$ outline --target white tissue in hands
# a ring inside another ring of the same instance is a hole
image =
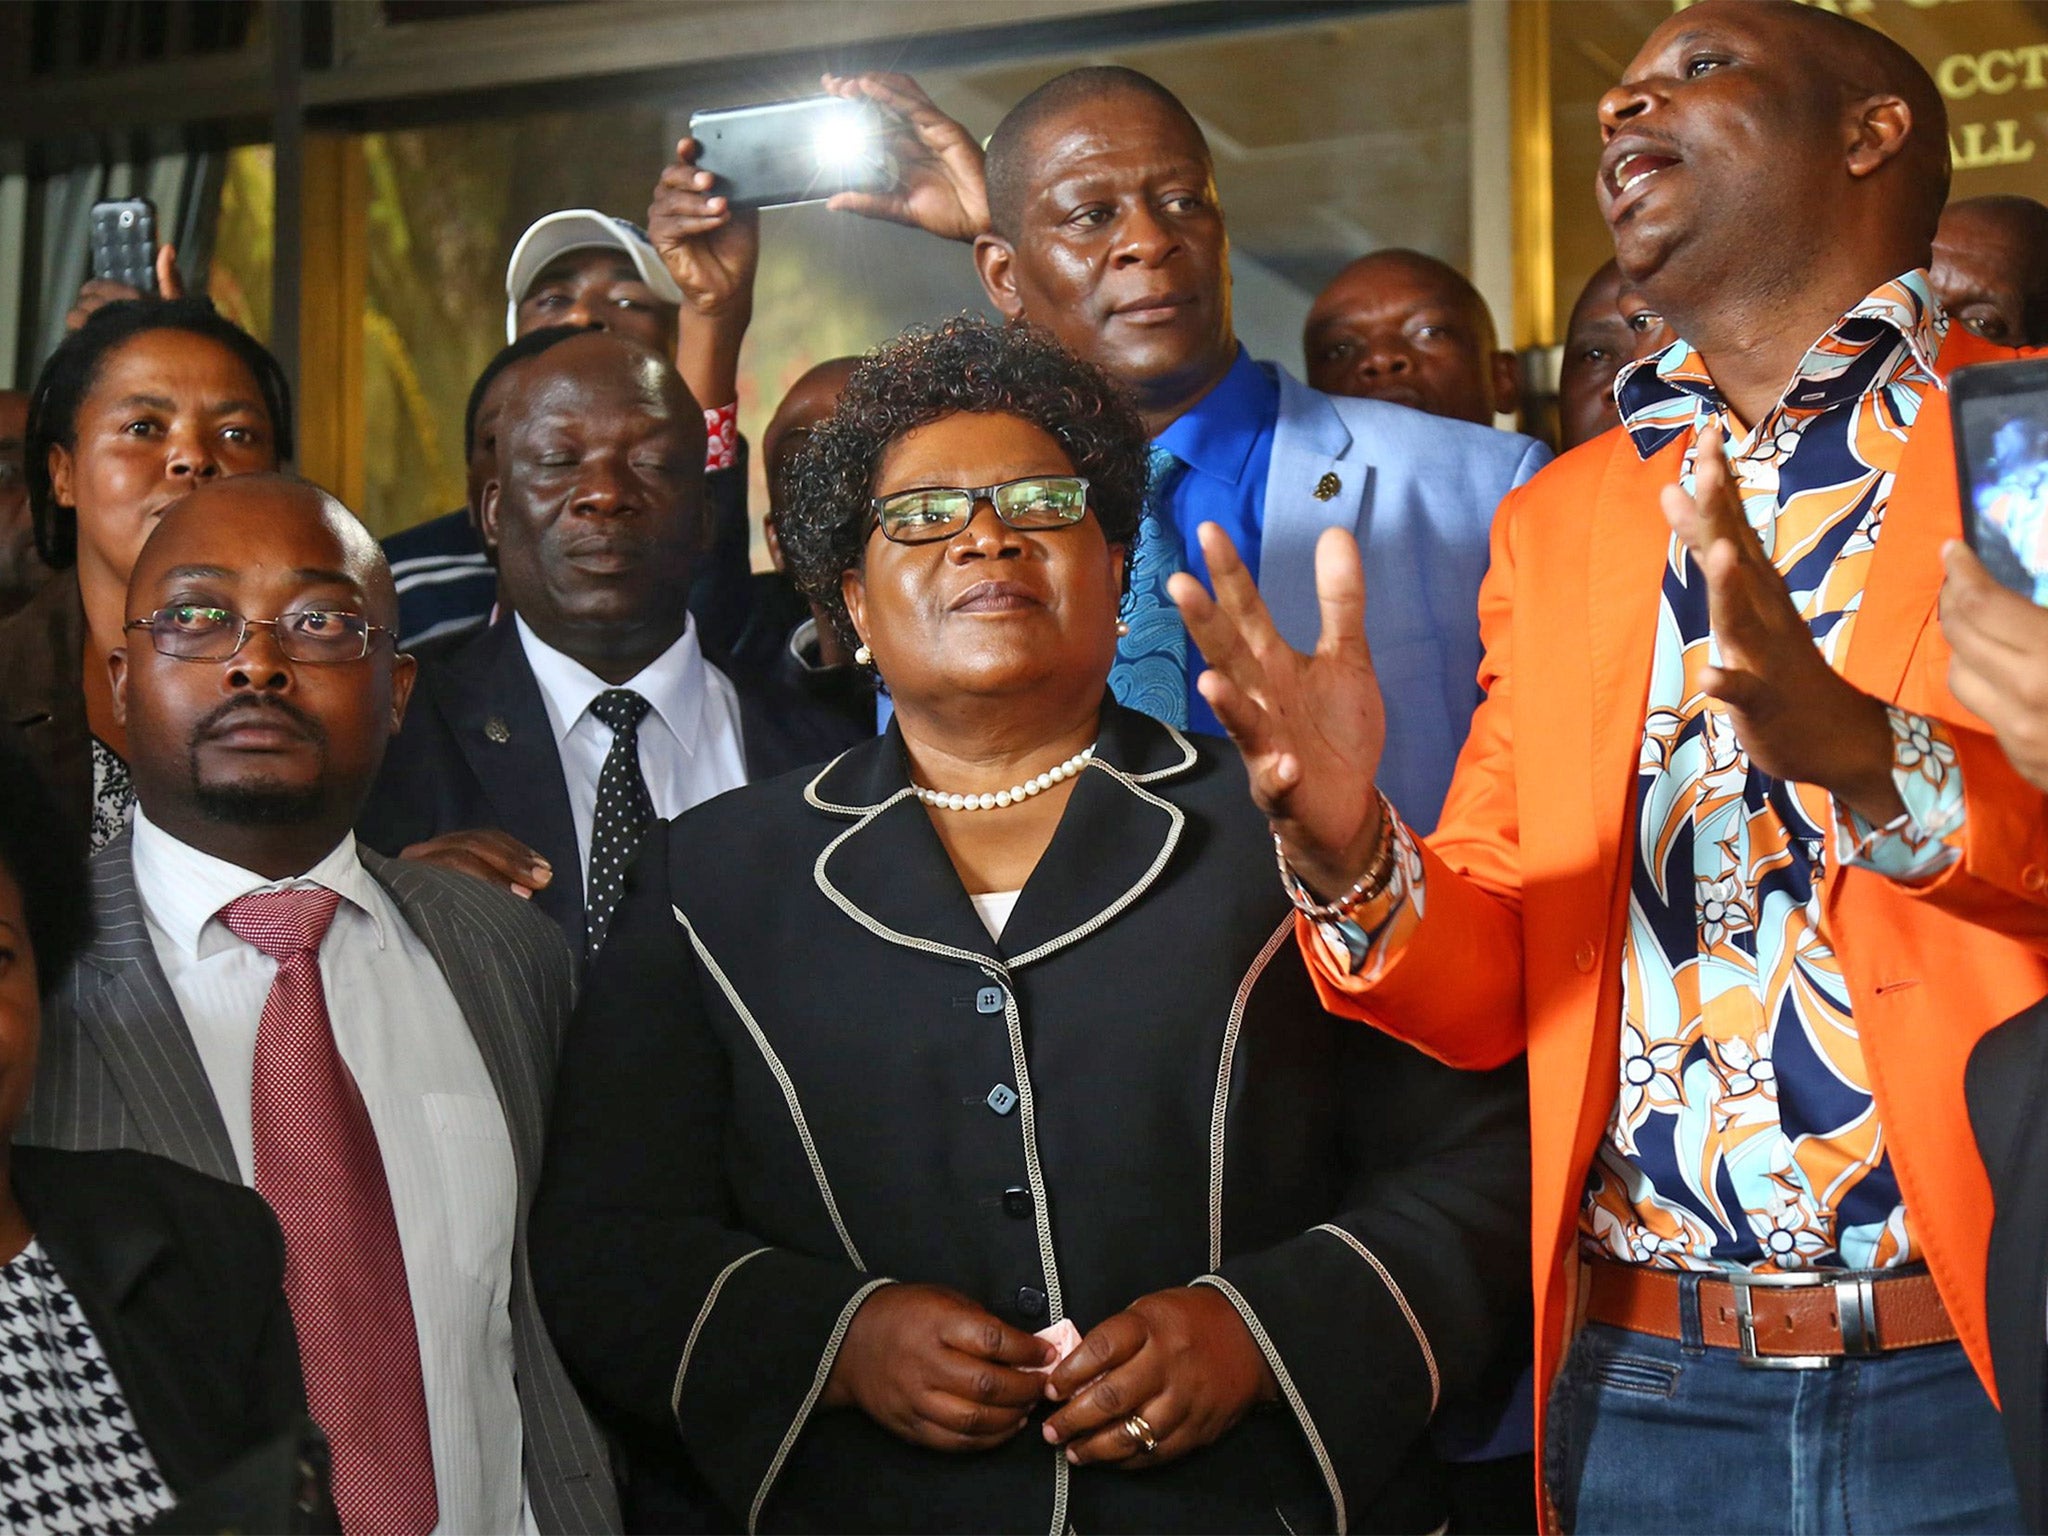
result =
[[[1052,1344],[1057,1351],[1057,1358],[1049,1365],[1027,1369],[1040,1374],[1047,1374],[1060,1363],[1080,1345],[1083,1336],[1071,1320],[1062,1318],[1059,1322],[1037,1332],[1035,1336]]]

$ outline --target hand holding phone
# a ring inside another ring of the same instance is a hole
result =
[[[92,278],[134,289],[143,297],[157,294],[156,261],[156,218],[153,204],[145,198],[95,202],[90,213],[90,242]]]
[[[646,222],[649,239],[677,284],[690,311],[713,320],[736,312],[742,324],[751,312],[753,283],[759,256],[758,214],[746,209],[735,210],[728,196],[719,190],[716,177],[698,164],[704,148],[695,138],[679,141],[674,158],[658,179]]]
[[[2048,611],[2001,587],[1966,546],[1953,540],[1942,551],[1947,574],[1940,596],[1940,623],[1951,650],[1947,681],[1955,700],[1993,729],[2008,760],[2029,783],[2048,793]]]
[[[156,245],[155,211],[146,199],[97,202],[92,209],[90,229],[91,274],[82,285],[64,321],[67,332],[77,330],[94,312],[108,304],[148,297],[181,298],[185,291],[175,264],[175,249]]]
[[[918,228],[947,239],[969,242],[989,230],[989,218],[982,147],[961,124],[942,113],[912,77],[898,73],[875,72],[851,76],[824,75],[823,87],[835,96],[872,103],[892,121],[889,144],[897,163],[896,187],[879,193],[851,191],[832,196],[827,207]]]
[[[1991,575],[2004,586],[2035,603],[2048,605],[2048,358],[2021,358],[1959,369],[1951,377],[1949,388],[1965,540]]]
[[[840,192],[880,192],[894,183],[896,169],[886,147],[887,125],[879,112],[868,104],[829,95],[692,114],[688,134],[702,146],[699,165],[716,178],[715,191],[740,210],[822,201]]]

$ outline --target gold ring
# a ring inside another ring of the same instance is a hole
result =
[[[1141,1453],[1149,1454],[1156,1450],[1159,1442],[1150,1424],[1139,1413],[1131,1413],[1123,1422],[1123,1428],[1137,1445]]]

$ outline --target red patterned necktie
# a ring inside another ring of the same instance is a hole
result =
[[[334,1494],[349,1536],[418,1536],[436,1525],[438,1508],[419,1349],[399,1235],[382,1160],[366,1105],[332,1038],[317,949],[341,899],[333,890],[301,888],[247,895],[221,909],[220,918],[231,931],[279,964],[262,1012],[255,1050],[252,1103],[255,1187],[271,1204],[283,1229],[287,1254],[285,1286],[298,1337],[310,1407],[332,1444]]]

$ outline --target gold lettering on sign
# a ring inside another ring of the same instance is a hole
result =
[[[1977,54],[1960,53],[1945,57],[1935,70],[1937,84],[1945,98],[1958,101],[1976,95],[2002,95],[2017,89],[2038,90],[2048,86],[2048,43],[2038,43],[2016,48],[1996,48]]]
[[[1872,14],[1876,9],[1876,0],[1798,0],[1796,2],[1838,14],[1860,17]],[[1948,0],[1908,0],[1916,8],[1923,9],[1950,2]],[[1700,0],[1670,0],[1674,14],[1689,8]]]
[[[1838,14],[1861,17],[1873,14],[1877,9],[1876,0],[1798,0],[1798,2]],[[1916,10],[1928,10],[1944,5],[1958,3],[1958,0],[1906,0],[1907,5]],[[1699,0],[1671,0],[1673,13],[1687,9]]]
[[[2032,139],[2020,142],[2021,122],[2016,119],[2004,119],[1993,122],[1974,122],[1960,125],[1960,137],[1951,134],[1951,152],[1955,170],[1962,171],[2026,164],[2033,158],[2037,145]]]

